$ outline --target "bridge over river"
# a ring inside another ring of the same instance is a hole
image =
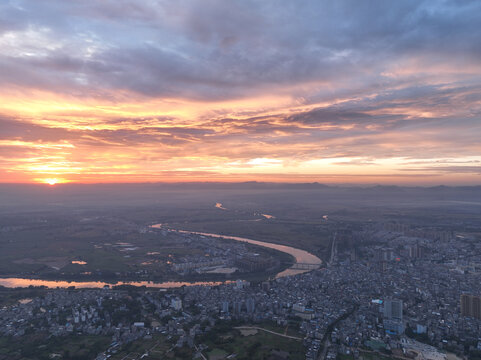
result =
[[[291,268],[291,269],[298,270],[312,270],[317,269],[321,266],[319,264],[305,263],[295,263]]]

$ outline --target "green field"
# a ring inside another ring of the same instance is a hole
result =
[[[56,359],[54,358],[75,360],[88,359],[93,359],[101,352],[107,348],[110,342],[110,338],[101,336],[83,336],[79,335],[64,337],[49,337],[45,334],[40,333],[37,333],[19,338],[14,338],[0,337],[0,360],[37,360]]]
[[[253,334],[246,336],[242,335],[241,331],[233,328],[218,326],[215,330],[201,338],[201,341],[209,346],[209,360],[219,360],[224,359],[229,355],[235,354],[237,359],[245,359],[260,360],[265,359],[277,352],[287,353],[290,359],[305,359],[305,350],[302,341],[287,338],[259,330]],[[277,327],[271,325],[270,330],[283,334],[286,329]],[[297,332],[292,331],[289,335],[300,336]],[[255,325],[260,327],[262,325]]]
[[[215,329],[208,333],[195,338],[195,345],[199,346],[202,344],[209,347],[201,352],[210,360],[221,360],[225,359],[230,355],[235,354],[235,359],[244,360],[261,360],[266,359],[277,352],[288,355],[290,359],[294,360],[299,359],[304,359],[305,355],[305,349],[301,341],[288,339],[280,336],[261,331],[257,331],[254,335],[243,336],[240,331],[227,324],[219,324]],[[156,335],[151,339],[146,340],[144,339],[135,341],[125,346],[110,358],[113,360],[123,360],[133,359],[147,353],[150,354],[145,359],[192,359],[195,353],[195,349],[186,346],[179,348],[174,346],[176,339],[175,337],[169,342],[166,337],[161,335]],[[285,329],[271,325],[270,328],[274,331],[282,333]],[[299,336],[298,332],[292,332],[294,335]]]

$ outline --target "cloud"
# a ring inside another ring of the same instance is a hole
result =
[[[447,65],[461,61],[467,64],[477,63],[481,54],[477,42],[481,34],[478,24],[481,7],[477,1],[458,2],[412,1],[390,4],[380,1],[361,3],[354,1],[319,2],[309,1],[299,4],[268,1],[261,4],[254,2],[191,1],[169,2],[108,1],[100,2],[87,0],[80,3],[65,4],[62,0],[37,3],[23,1],[9,1],[2,5],[4,22],[0,42],[12,42],[1,57],[3,83],[25,86],[36,86],[57,91],[87,91],[100,93],[123,89],[144,96],[177,97],[208,100],[244,97],[260,91],[281,91],[285,88],[313,83],[329,87],[330,91],[346,91],[351,85],[369,87],[382,80],[393,64],[420,59],[425,63],[443,64]]]
[[[466,174],[474,174],[481,175],[481,166],[464,166],[458,165],[456,166],[436,166],[428,167],[410,168],[406,168],[402,169],[403,171],[416,172],[431,173],[429,172],[442,173]]]
[[[86,0],[82,2],[9,0],[0,3],[0,93],[2,97],[0,125],[1,157],[9,163],[3,167],[16,171],[7,158],[24,159],[18,171],[49,172],[70,167],[83,178],[88,173],[159,174],[169,170],[182,174],[192,171],[226,174],[230,171],[249,173],[254,169],[267,173],[266,167],[283,167],[288,174],[310,170],[306,164],[318,161],[318,174],[339,171],[359,172],[368,165],[374,175],[404,176],[411,171],[408,162],[429,162],[425,167],[439,173],[452,167],[441,159],[466,159],[480,154],[481,80],[481,50],[479,46],[481,6],[479,1],[444,1],[360,2],[355,0],[286,2],[270,1],[188,1]],[[455,165],[464,174],[478,174],[475,167]]]

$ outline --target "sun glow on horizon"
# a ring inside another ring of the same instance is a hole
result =
[[[50,179],[45,179],[45,182],[51,186],[52,186],[58,183],[58,179],[54,178],[48,178]]]
[[[59,178],[46,178],[44,179],[35,179],[35,181],[36,181],[53,186],[57,184],[70,182],[68,180]]]

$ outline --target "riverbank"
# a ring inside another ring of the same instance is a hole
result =
[[[66,288],[70,287],[81,288],[97,288],[127,285],[128,286],[160,288],[172,288],[186,286],[196,286],[200,285],[209,286],[214,286],[233,281],[225,278],[225,275],[220,275],[223,277],[217,281],[206,280],[192,281],[193,279],[178,281],[151,281],[147,280],[135,281],[118,281],[115,279],[107,279],[87,281],[72,281],[64,279],[47,279],[12,277],[0,278],[0,286],[11,288],[35,286],[43,286],[49,288]],[[205,233],[177,230],[182,233],[188,233],[197,235],[245,242],[283,253],[294,259],[292,265],[288,268],[289,262],[283,261],[284,267],[280,267],[278,272],[246,273],[233,274],[236,277],[251,281],[261,281],[267,278],[290,276],[309,271],[296,269],[294,267],[300,264],[310,264],[319,267],[323,261],[314,255],[304,250],[284,245],[275,244],[252,239],[218,234]],[[160,228],[162,224],[154,224],[152,228]]]
[[[276,250],[293,256],[295,260],[294,266],[278,274],[276,277],[280,277],[294,275],[301,273],[298,269],[294,269],[295,266],[301,264],[309,264],[314,266],[309,269],[307,269],[301,272],[307,272],[313,269],[321,267],[322,260],[315,255],[305,250],[296,248],[289,246],[257,240],[234,236],[200,232],[180,230],[176,231],[183,233],[193,234],[210,237],[233,240],[250,243],[251,244]],[[157,226],[162,224],[152,225],[158,228]]]

